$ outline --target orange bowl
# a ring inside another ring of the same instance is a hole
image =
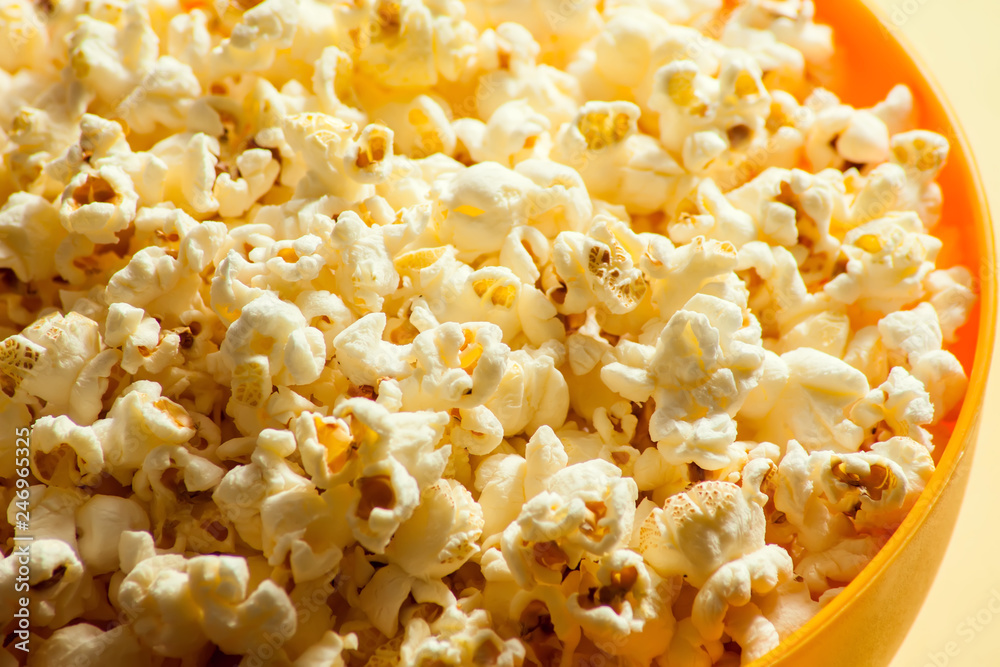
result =
[[[958,515],[969,474],[992,353],[997,314],[994,241],[987,203],[969,146],[955,116],[929,72],[907,44],[901,42],[863,0],[817,0],[817,20],[834,27],[837,56],[825,85],[853,106],[869,106],[882,99],[898,83],[909,85],[915,96],[918,127],[945,135],[952,145],[949,160],[939,179],[945,201],[941,223],[932,231],[945,242],[938,267],[963,265],[972,272],[979,294],[978,306],[950,349],[970,373],[969,388],[956,418],[943,420],[935,433],[937,470],[903,524],[863,572],[830,603],[768,655],[750,664],[754,667],[769,665],[800,667],[887,665],[895,654],[917,614],[943,558]]]

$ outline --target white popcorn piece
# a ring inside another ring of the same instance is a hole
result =
[[[504,558],[519,584],[526,588],[539,584],[557,584],[561,582],[563,566],[574,567],[585,554],[600,556],[610,553],[631,535],[635,501],[638,491],[632,479],[621,477],[621,470],[605,461],[592,460],[562,469],[548,479],[544,490],[528,500],[522,508],[517,520],[504,531],[501,542]]]
[[[28,583],[33,592],[29,607],[33,624],[42,627],[59,628],[95,606],[93,583],[72,547],[63,540],[43,538],[33,540],[28,556]],[[15,582],[15,577],[19,575],[19,567],[24,565],[22,559],[13,554],[0,561],[0,579],[13,594]],[[8,605],[10,609],[7,618],[13,618],[15,602],[11,593]]]
[[[631,102],[588,102],[581,107],[572,122],[564,124],[555,135],[552,159],[575,169],[582,177],[592,197],[624,206],[639,213],[649,213],[663,206],[665,195],[657,195],[668,191],[674,178],[683,174],[683,170],[657,142],[636,132],[640,109]]]
[[[420,95],[405,103],[391,103],[377,110],[378,117],[394,129],[394,147],[400,154],[417,159],[437,154],[451,155],[455,152],[457,137],[450,123],[451,115],[448,104],[436,96]]]
[[[766,0],[753,0],[738,9],[732,23],[744,27],[754,29],[758,35],[771,33],[774,39],[795,49],[809,62],[823,62],[833,54],[832,30],[827,26],[814,23],[815,11],[814,3],[810,0],[780,0],[773,2]]]
[[[825,292],[841,303],[852,304],[884,314],[895,311],[924,297],[923,280],[934,270],[934,263],[942,241],[922,233],[922,225],[917,217],[911,213],[872,221],[850,231],[845,237],[842,249],[847,258],[846,272],[836,277],[824,287]]]
[[[739,197],[740,193],[750,190],[759,180],[754,181],[740,189],[730,192],[728,197],[723,195],[718,185],[714,181],[706,179],[699,183],[693,201],[698,210],[693,214],[685,211],[667,227],[668,233],[672,241],[679,244],[692,242],[698,236],[722,242],[729,242],[739,249],[745,244],[754,240],[765,230],[756,229],[757,221],[745,211],[741,211],[731,203],[730,199]],[[790,226],[794,227],[794,219]]]
[[[537,350],[523,349],[511,352],[499,387],[485,405],[496,417],[502,426],[504,435],[513,435],[522,431],[532,433],[543,425],[557,427],[564,423],[569,407],[569,392],[566,378],[558,370],[565,352],[561,345],[548,344]]]
[[[296,667],[347,667],[343,652],[357,649],[358,643],[356,635],[348,633],[345,638],[332,631],[325,632],[322,638],[303,652],[292,665]]]
[[[818,485],[821,491],[837,509],[859,507],[854,518],[855,525],[862,529],[898,525],[928,481],[934,469],[932,459],[924,446],[908,438],[897,437],[872,445],[871,452],[828,457],[821,454],[815,455],[816,462],[811,464],[821,470],[818,476]]]
[[[413,371],[400,384],[404,409],[409,410],[440,409],[473,409],[491,399],[498,389],[506,369],[509,348],[501,342],[501,331],[494,325],[473,323],[462,326],[452,323],[446,323],[416,335],[412,344],[411,353],[415,362]]]
[[[584,632],[604,651],[623,658],[638,661],[652,660],[666,653],[672,637],[675,621],[670,606],[680,588],[674,581],[662,578],[644,563],[641,555],[629,550],[618,550],[604,559],[596,573],[596,586],[588,586],[586,593],[575,593],[567,600],[569,613],[579,622]]]
[[[98,323],[73,311],[64,315],[52,312],[31,324],[21,333],[2,342],[5,352],[4,393],[15,398],[19,389],[25,393],[46,401],[48,412],[63,412],[79,424],[92,424],[102,409],[100,398],[108,385],[108,377],[118,357],[114,352],[102,348]]]
[[[772,408],[756,433],[756,439],[782,444],[794,438],[810,451],[822,449],[840,452],[855,452],[860,447],[863,437],[862,429],[846,417],[846,412],[869,393],[868,381],[863,374],[837,358],[810,348],[800,348],[780,356],[788,370],[788,378]]]
[[[234,250],[230,249],[219,264],[212,279],[210,299],[212,309],[224,324],[228,326],[239,317],[243,307],[260,295],[264,293],[264,289],[250,286],[253,278],[266,270],[264,266],[252,264]]]
[[[644,268],[655,279],[651,281],[651,300],[656,306],[660,319],[666,320],[683,308],[692,297],[700,292],[718,295],[719,289],[724,283],[732,278],[731,273],[738,265],[738,253],[732,243],[707,240],[702,237],[695,237],[692,242],[675,249],[671,246],[650,244],[649,257]],[[734,302],[740,302],[741,298],[733,298]]]
[[[77,549],[75,511],[87,500],[86,493],[78,489],[39,485],[32,485],[28,490],[27,500],[20,500],[14,495],[6,509],[5,516],[9,525],[15,525],[18,518],[17,513],[26,511],[32,519],[32,533],[40,538],[61,541],[74,551]]]
[[[331,239],[338,255],[339,263],[336,273],[337,282],[342,298],[360,313],[378,312],[382,307],[384,297],[394,291],[398,283],[399,278],[386,248],[384,236],[379,227],[369,228],[354,212],[346,211],[338,217]]]
[[[672,317],[658,337],[656,347],[638,346],[619,353],[626,361],[609,363],[601,370],[601,378],[612,389],[630,401],[643,402],[652,398],[657,406],[648,426],[650,434],[670,463],[694,462],[707,469],[717,469],[726,465],[733,454],[729,450],[736,436],[732,420],[759,379],[764,355],[759,343],[760,331],[752,318],[749,326],[744,326],[744,317],[738,306],[715,297],[698,295]]]
[[[140,85],[144,77],[152,69],[157,57],[158,39],[152,28],[147,10],[140,5],[120,8],[121,26],[101,19],[110,19],[118,24],[116,19],[107,16],[98,18],[84,15],[76,28],[67,37],[69,62],[73,76],[100,99],[111,106],[119,103],[136,85]]]
[[[479,551],[477,543],[483,529],[483,511],[470,494],[458,481],[442,479],[426,488],[422,494],[420,504],[408,520],[397,529],[385,552],[387,558],[412,576],[430,578],[440,578],[456,570],[467,560]]]
[[[115,401],[106,418],[99,421],[93,427],[103,449],[109,472],[124,484],[132,480],[133,475],[143,464],[148,453],[161,445],[181,445],[189,441],[195,434],[194,422],[184,407],[161,395],[162,389],[159,384],[149,381],[137,381],[126,387]]]
[[[280,299],[271,292],[266,292],[249,303],[242,309],[239,317],[228,330],[220,349],[227,367],[234,373],[234,396],[238,395],[236,373],[240,366],[252,360],[259,360],[275,383],[282,384],[306,384],[318,378],[326,357],[325,341],[320,331],[307,325],[304,317],[297,307]]]
[[[368,399],[354,398],[342,402],[334,411],[334,416],[343,419],[349,415],[352,420],[352,428],[359,443],[359,468],[347,509],[347,520],[358,541],[372,551],[381,553],[401,524],[411,516],[419,504],[422,491],[440,478],[450,455],[451,447],[447,445],[435,448],[442,436],[448,420],[446,413],[422,412],[389,413],[385,408]]]
[[[178,446],[161,445],[150,451],[146,456],[132,483],[137,496],[148,502],[164,501],[173,504],[185,493],[194,493],[212,490],[217,487],[225,474],[225,469],[202,457],[192,454],[188,449]]]
[[[338,118],[318,113],[303,113],[285,117],[281,123],[283,134],[289,145],[296,154],[296,159],[304,169],[303,175],[296,185],[296,192],[303,196],[318,197],[329,194],[341,197],[349,201],[361,200],[372,194],[372,186],[362,184],[346,176],[343,171],[344,159],[356,130],[355,126]]]
[[[118,545],[118,538],[124,531],[147,531],[149,527],[149,519],[143,507],[135,500],[106,495],[94,495],[75,511],[78,551],[82,561],[92,574],[101,574],[115,571],[120,568]]]
[[[857,164],[859,168],[884,162],[890,158],[890,143],[889,130],[884,120],[872,110],[863,109],[857,110],[843,104],[828,91],[820,89],[812,94],[805,104],[816,110],[815,119],[806,137],[805,154],[813,170],[818,172],[828,168],[843,169]]]
[[[829,581],[849,581],[856,577],[874,557],[884,544],[884,539],[876,536],[867,536],[846,540],[824,552],[808,555],[801,560],[796,569],[796,573],[804,579],[811,593],[815,594],[829,590]]]
[[[407,361],[411,354],[411,345],[396,345],[382,339],[388,318],[382,313],[371,313],[362,317],[338,334],[333,341],[338,367],[355,386],[376,386],[382,377],[397,378],[405,377],[411,370]]]
[[[337,508],[337,503],[345,503],[349,492],[342,487],[321,497],[312,490],[302,489],[288,490],[268,497],[260,504],[262,551],[272,566],[288,561],[295,582],[311,581],[335,571],[342,558],[343,550],[353,541],[350,529]]]
[[[499,452],[487,457],[476,467],[475,488],[480,493],[478,501],[484,515],[483,536],[484,540],[500,533],[517,519],[521,507],[526,499],[525,482],[527,471],[526,459],[516,454]]]
[[[934,424],[945,418],[961,400],[967,384],[967,378],[961,365],[952,353],[942,350],[943,335],[934,306],[925,302],[911,310],[892,313],[881,319],[878,324],[878,330],[891,359],[895,358],[909,366],[911,374],[922,382],[934,406]]]
[[[900,207],[904,210],[915,210],[927,228],[933,228],[940,218],[942,202],[941,187],[933,181],[938,175],[946,162],[949,149],[948,141],[943,137],[932,132],[918,130],[894,135],[891,140],[892,162],[902,167],[906,175],[906,185],[900,197]]]
[[[219,203],[213,194],[213,188],[216,181],[216,168],[221,149],[217,138],[200,132],[173,135],[154,146],[150,152],[168,166],[168,175],[164,184],[164,198],[199,218],[211,216],[218,211]]]
[[[413,618],[406,624],[404,640],[399,650],[399,657],[409,665],[436,660],[442,665],[456,666],[489,660],[498,666],[513,667],[523,661],[526,649],[518,639],[512,638],[505,641],[490,627],[491,618],[486,611],[477,609],[466,612],[456,605],[445,609],[439,619],[430,624],[422,618]]]
[[[267,0],[242,13],[239,22],[234,25],[230,34],[206,54],[200,49],[198,55],[202,57],[209,56],[208,63],[199,62],[206,70],[209,80],[217,80],[243,72],[251,72],[265,70],[274,62],[277,50],[290,48],[299,27],[299,12],[296,4],[283,0]]]
[[[562,232],[553,243],[553,262],[556,270],[566,287],[566,294],[560,310],[567,313],[583,312],[592,306],[598,305],[615,314],[625,314],[635,309],[647,293],[647,280],[637,265],[634,253],[642,255],[645,251],[640,240],[625,224],[614,220],[605,219],[598,222],[595,218],[595,223],[588,235],[571,232]]]
[[[150,246],[135,253],[127,265],[111,277],[106,288],[105,298],[108,303],[122,302],[137,307],[142,307],[148,312],[159,312],[161,306],[175,305],[179,300],[190,305],[190,299],[183,300],[185,281],[190,282],[190,276],[184,276],[181,264],[164,249],[158,246]]]
[[[881,441],[891,436],[905,436],[925,446],[930,451],[934,451],[930,434],[922,427],[934,421],[934,407],[922,383],[900,366],[892,369],[884,383],[872,391],[851,409],[851,419],[862,428],[871,431],[876,440]]]
[[[18,279],[25,282],[50,278],[56,276],[55,248],[65,235],[61,227],[57,208],[42,197],[24,192],[19,192],[11,195],[0,210],[0,267],[13,270]]]
[[[106,631],[88,623],[79,623],[57,629],[32,655],[32,666],[50,667],[77,662],[103,662],[125,664],[152,660],[152,654],[140,645],[135,635],[125,626],[119,626]]]
[[[285,458],[294,450],[281,447],[281,442],[272,437],[274,432],[265,431],[259,436],[249,464],[236,467],[226,473],[212,494],[212,498],[226,519],[232,523],[240,537],[255,549],[262,549],[263,542],[260,509],[266,498],[287,491],[313,488],[311,481],[298,473]],[[294,448],[294,440],[290,444]]]
[[[507,234],[516,226],[526,222],[529,212],[529,197],[536,187],[527,177],[492,162],[485,162],[463,170],[451,179],[435,185],[437,204],[436,217],[439,216],[438,233],[441,242],[455,246],[461,252],[473,257],[500,250]]]
[[[925,291],[931,295],[929,301],[938,313],[938,318],[942,331],[944,342],[951,343],[956,340],[956,331],[966,323],[977,298],[972,288],[973,277],[965,267],[957,266],[949,269],[932,271],[925,280]]]
[[[273,157],[270,151],[262,148],[256,148],[243,151],[235,161],[240,177],[235,180],[227,171],[219,174],[213,186],[213,196],[219,203],[218,214],[223,217],[241,217],[272,187],[280,172],[280,165]]]
[[[682,573],[691,584],[700,588],[695,600],[691,618],[697,630],[706,639],[715,640],[722,636],[726,611],[731,606],[742,607],[749,602],[752,592],[766,593],[791,576],[792,560],[786,551],[779,546],[764,544],[765,519],[761,506],[749,500],[737,485],[726,482],[701,482],[687,492],[671,497],[662,510],[657,508],[647,517],[640,530],[639,551],[650,565],[663,577]]]
[[[535,110],[524,100],[516,100],[503,104],[492,113],[486,123],[470,118],[462,118],[452,122],[456,137],[465,147],[471,159],[477,163],[493,162],[512,167],[518,163],[534,157],[544,157],[550,147],[551,139],[548,134],[551,125],[548,118]]]
[[[289,423],[290,429],[295,434],[296,444],[304,470],[319,488],[329,489],[340,483],[352,480],[356,469],[358,443],[355,442],[348,423],[339,419],[309,412],[304,412]]]
[[[53,486],[89,486],[97,484],[104,469],[104,452],[93,428],[79,426],[66,416],[55,417],[45,416],[35,421],[31,429],[32,471],[37,479]]]

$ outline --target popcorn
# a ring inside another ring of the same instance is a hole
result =
[[[501,342],[500,328],[490,324],[460,326],[453,323],[446,323],[417,335],[412,345],[412,353],[416,363],[413,372],[400,383],[404,407],[409,410],[440,408],[471,409],[483,404],[495,395],[506,369],[508,347]]]
[[[33,625],[58,628],[96,606],[95,593],[93,583],[72,547],[60,539],[43,539],[33,540],[28,556],[29,577],[28,581],[32,594],[29,608]],[[13,593],[15,584],[15,576],[19,574],[19,565],[23,565],[21,558],[12,554],[0,562],[0,578],[7,589]],[[5,617],[13,619],[13,611]]]
[[[477,2],[396,0],[149,4],[96,0],[50,8],[17,0],[0,9],[10,40],[0,40],[0,172],[5,174],[0,229],[0,421],[30,428],[31,488],[1,492],[10,525],[21,510],[32,513],[31,621],[42,629],[31,664],[236,661],[243,665],[503,665],[572,663],[731,665],[764,659],[859,574],[904,520],[934,472],[934,437],[965,395],[966,373],[950,349],[975,311],[974,280],[931,233],[942,212],[941,174],[949,141],[915,126],[913,93],[899,85],[875,106],[857,109],[817,86],[835,53],[810,0],[646,0]],[[0,555],[0,591],[14,591],[18,559]],[[0,615],[9,620],[17,600],[0,594]],[[11,478],[15,457],[0,456],[0,477]],[[115,616],[123,623],[105,632],[97,621]]]
[[[201,608],[203,628],[209,639],[227,653],[238,654],[247,653],[264,644],[268,632],[277,632],[293,635],[296,623],[295,612],[285,592],[271,581],[262,581],[252,593],[247,590],[249,574],[245,559],[229,556],[201,556],[188,560],[187,567],[191,599]]]
[[[307,384],[318,378],[326,356],[325,341],[320,331],[307,325],[301,313],[295,306],[279,299],[272,292],[266,292],[246,305],[228,330],[220,350],[227,367],[235,373],[240,366],[249,362],[259,364],[276,383],[283,384]],[[241,394],[234,376],[234,397]]]
[[[435,447],[442,437],[447,418],[445,413],[423,412],[390,413],[384,408],[367,399],[354,398],[340,403],[333,415],[342,418],[350,414],[361,439],[359,470],[349,501],[347,521],[357,540],[368,549],[381,553],[401,524],[412,516],[418,505],[422,491],[441,477],[450,453],[450,446]]]
[[[636,132],[640,109],[630,102],[588,102],[580,108],[572,122],[563,125],[557,133],[552,157],[557,161],[572,167],[580,173],[591,196],[613,203],[622,203],[630,210],[642,213],[654,212],[663,205],[663,198],[654,194],[669,190],[674,177],[681,175],[683,171],[669,154],[653,140]]]
[[[180,445],[189,441],[195,434],[194,422],[184,407],[161,395],[162,386],[150,381],[137,381],[126,387],[115,401],[106,418],[99,421],[93,426],[94,433],[101,442],[109,472],[123,483],[131,482],[134,473],[143,465],[148,453],[161,445]]]
[[[13,270],[18,279],[25,282],[53,278],[56,274],[54,248],[65,235],[59,227],[58,209],[42,198],[28,193],[19,192],[12,195],[0,210],[0,267]]]
[[[810,164],[815,171],[831,168],[840,169],[852,165],[864,166],[882,163],[890,157],[890,139],[887,124],[872,110],[857,110],[842,104],[831,92],[820,89],[814,92],[805,104],[817,109],[814,122],[807,136],[805,152]]]
[[[104,632],[94,625],[86,623],[80,623],[58,629],[42,644],[33,656],[32,663],[46,667],[80,661],[105,661],[109,663],[131,663],[137,661],[149,661],[152,657],[149,652],[140,645],[134,634],[118,627]]]
[[[780,546],[764,544],[765,519],[760,505],[747,500],[737,485],[726,482],[701,482],[685,493],[673,496],[662,509],[654,509],[640,528],[639,551],[647,562],[663,576],[682,574],[694,585],[701,589],[695,598],[692,616],[693,625],[705,639],[716,640],[722,635],[724,617],[729,606],[744,606],[750,601],[751,591],[766,593],[791,576],[792,558]]]
[[[526,501],[516,521],[504,531],[501,543],[504,557],[516,581],[525,588],[540,584],[557,584],[562,580],[562,566],[574,567],[585,554],[601,556],[609,553],[631,534],[632,509],[638,492],[634,482],[628,478],[622,478],[619,468],[600,460],[594,460],[561,469],[546,481],[545,490]]]
[[[391,103],[378,110],[379,117],[389,125],[395,128],[393,136],[396,147],[401,154],[416,158],[420,158],[439,153],[449,155],[455,152],[457,138],[452,127],[448,105],[438,98],[425,95],[420,95],[405,103]]]
[[[339,368],[355,386],[376,386],[382,377],[401,378],[409,374],[410,369],[407,360],[411,354],[411,345],[398,346],[382,339],[387,319],[383,313],[372,313],[364,316],[349,326],[334,338],[333,343]]]
[[[937,312],[944,341],[950,343],[956,339],[956,330],[967,322],[976,297],[972,289],[973,278],[967,269],[960,266],[945,270],[932,271],[925,279],[925,291],[931,295],[930,302]]]
[[[106,389],[111,368],[117,360],[114,352],[102,348],[97,323],[77,313],[70,312],[66,316],[53,312],[35,321],[20,334],[7,338],[3,343],[3,393],[12,398],[32,396],[50,403],[49,412],[63,411],[77,423],[91,424],[101,411],[100,397]]]
[[[494,162],[511,167],[526,159],[544,156],[551,141],[548,134],[551,124],[547,117],[537,112],[525,100],[516,100],[503,104],[492,113],[486,123],[470,118],[463,118],[452,122],[456,136],[466,148],[471,159],[477,162]]]
[[[905,214],[872,221],[850,231],[845,237],[842,249],[847,258],[846,272],[836,277],[824,287],[825,292],[838,301],[848,304],[856,303],[866,309],[885,314],[898,310],[907,304],[920,299],[924,294],[922,282],[932,270],[941,242],[937,239],[922,233],[922,225],[914,214]]]
[[[871,392],[852,408],[851,417],[861,428],[872,431],[877,440],[881,440],[890,433],[894,435],[905,436],[925,446],[930,451],[934,451],[930,434],[921,426],[929,424],[934,420],[934,408],[922,383],[911,375],[903,368],[897,366],[892,369],[885,383]],[[884,424],[885,428],[879,428]]]
[[[344,212],[338,217],[331,239],[338,256],[337,284],[346,302],[361,313],[376,312],[382,308],[383,297],[392,292],[398,283],[399,278],[386,249],[384,236],[378,227],[370,228],[353,212]]]
[[[887,351],[908,365],[913,376],[922,382],[929,394],[934,407],[934,419],[931,423],[937,423],[947,415],[961,399],[967,383],[965,372],[953,354],[941,349],[943,336],[934,307],[928,303],[923,303],[911,310],[892,313],[879,321],[878,328]]]
[[[211,641],[232,654],[248,653],[266,641],[262,633],[275,632],[290,635],[295,631],[295,612],[286,594],[271,581],[264,581],[249,596],[247,589],[249,574],[245,559],[231,556],[201,556],[186,560],[183,556],[167,555],[147,558],[138,563],[126,576],[119,589],[119,603],[133,618],[131,625],[142,643],[160,655],[184,654]],[[247,635],[240,631],[246,626],[255,630]]]
[[[227,172],[219,174],[213,186],[212,196],[219,202],[219,215],[226,217],[239,217],[246,213],[252,205],[271,189],[280,172],[280,165],[273,157],[270,151],[260,148],[243,151],[236,160],[236,166],[241,178],[235,179]]]
[[[145,531],[149,529],[149,519],[143,507],[135,500],[106,495],[94,495],[76,510],[76,516],[78,551],[83,562],[91,574],[100,574],[116,571],[120,566],[117,540],[120,534],[126,531]]]
[[[248,464],[236,466],[225,474],[213,492],[212,497],[222,514],[235,528],[240,537],[255,549],[261,550],[263,542],[262,532],[261,507],[266,498],[286,491],[310,489],[314,486],[309,479],[301,476],[285,458],[293,452],[294,444],[274,437],[275,431],[262,431],[253,450]]]
[[[456,481],[443,479],[426,488],[422,494],[421,503],[412,516],[397,529],[385,552],[391,561],[413,576],[439,578],[451,573],[480,550],[476,543],[482,533],[483,523],[483,512],[467,489]]]
[[[212,193],[216,177],[216,168],[221,150],[218,139],[200,132],[174,135],[152,147],[151,153],[165,163],[168,168],[168,175],[164,184],[164,198],[197,217],[204,218],[212,215],[218,211],[219,203]]]
[[[97,484],[104,469],[104,452],[93,428],[77,426],[69,417],[62,415],[54,418],[50,416],[42,417],[35,422],[31,430],[32,458],[32,471],[37,479],[54,486],[88,486]]]
[[[475,256],[500,250],[507,234],[515,227],[526,222],[529,209],[529,196],[537,188],[526,176],[487,161],[464,170],[451,179],[436,186],[437,216],[440,216],[438,236],[443,243],[454,245],[460,252]]]
[[[488,660],[499,666],[511,667],[523,661],[525,650],[520,641],[512,638],[504,641],[489,627],[490,617],[484,610],[473,610],[467,617],[457,605],[446,609],[440,618],[431,625],[421,618],[414,618],[407,624],[404,642],[400,647],[400,658],[418,664],[422,661],[436,660],[445,665],[473,664]]]
[[[133,87],[140,84],[155,62],[157,54],[158,40],[151,27],[147,11],[141,5],[127,6],[122,10],[119,17],[111,18],[111,22],[83,15],[76,28],[67,36],[68,46],[68,59],[73,77],[107,105],[114,106],[130,92]]]
[[[583,630],[602,650],[638,661],[651,660],[664,654],[669,646],[674,624],[673,614],[669,607],[679,588],[669,580],[662,579],[644,563],[641,556],[630,550],[619,550],[603,561],[596,574],[598,586],[588,587],[587,593],[575,593],[568,600],[567,606],[571,615],[579,622]]]
[[[846,411],[869,393],[868,381],[862,373],[836,358],[810,348],[801,348],[781,355],[781,360],[788,369],[788,378],[775,403],[756,435],[757,439],[782,444],[794,438],[808,450],[824,449],[841,452],[854,452],[860,447],[863,436],[862,429],[846,417]]]
[[[593,305],[599,305],[616,314],[624,314],[635,309],[647,292],[646,278],[635,265],[635,260],[628,248],[639,246],[639,240],[623,224],[613,221],[595,222],[589,237],[575,232],[562,232],[553,245],[553,259],[556,270],[565,284],[567,293],[562,305],[566,313],[582,312]],[[616,232],[623,240],[616,238]]]
[[[330,492],[323,497],[310,490],[297,489],[285,491],[268,497],[260,505],[262,532],[262,551],[272,566],[288,561],[295,582],[314,580],[335,570],[343,554],[343,550],[351,541],[352,537],[346,523],[337,513],[334,503],[347,501],[344,493]]]
[[[523,349],[511,352],[498,388],[485,405],[496,417],[502,426],[504,435],[513,435],[522,431],[532,433],[543,425],[553,426],[563,423],[569,408],[569,397],[567,381],[558,370],[565,352],[561,346],[548,344],[537,350]]]
[[[610,363],[601,370],[601,378],[612,389],[630,401],[643,402],[652,398],[657,406],[649,425],[649,433],[669,462],[677,464],[692,461],[707,469],[716,469],[728,463],[731,455],[728,450],[736,435],[731,420],[759,379],[763,353],[759,345],[759,330],[752,319],[750,326],[741,328],[744,319],[737,306],[712,296],[698,295],[672,317],[660,334],[655,348],[632,344],[619,347],[623,361]]]

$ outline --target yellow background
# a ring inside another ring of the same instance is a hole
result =
[[[890,667],[1000,667],[1000,446],[1000,382],[992,381],[987,390],[984,415],[966,499],[947,554],[928,598]],[[868,0],[883,11],[888,23],[914,46],[944,90],[970,140],[994,214],[1000,215],[1000,10],[1000,0]],[[815,0],[819,3],[838,0]]]

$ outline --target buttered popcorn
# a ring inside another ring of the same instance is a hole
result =
[[[949,152],[945,137],[912,127],[913,96],[901,85],[871,108],[855,109],[819,86],[834,50],[830,29],[814,22],[813,0],[521,1],[404,0],[215,2],[156,0],[18,0],[0,8],[0,420],[29,428],[32,653],[26,664],[380,666],[735,665],[763,657],[840,592],[869,562],[903,520],[934,472],[937,434],[963,400],[966,373],[949,348],[977,300],[968,269],[939,265],[940,172]],[[18,563],[9,529],[0,530],[0,626],[12,628]],[[13,442],[0,439],[0,494],[15,520]],[[23,659],[9,642],[0,663]]]

